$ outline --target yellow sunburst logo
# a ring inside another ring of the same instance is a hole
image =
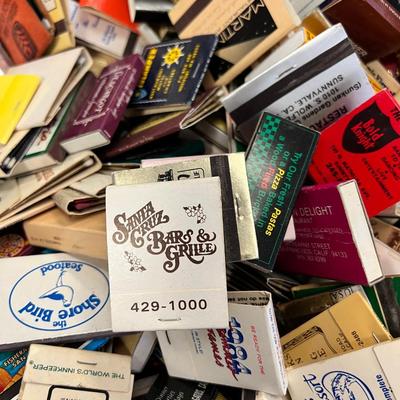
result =
[[[176,46],[167,48],[167,51],[163,57],[163,62],[162,66],[167,66],[168,68],[175,64],[179,66],[179,62],[180,58],[184,56],[183,50],[183,46],[179,45]]]

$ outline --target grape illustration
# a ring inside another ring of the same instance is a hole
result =
[[[130,266],[130,271],[141,272],[142,272],[146,270],[146,268],[140,263],[143,261],[132,253],[129,253],[128,251],[124,251],[124,256]]]
[[[201,204],[196,205],[198,206],[191,206],[183,207],[188,217],[195,217],[196,215],[197,219],[196,220],[197,224],[204,223],[206,220],[206,216],[202,207]]]

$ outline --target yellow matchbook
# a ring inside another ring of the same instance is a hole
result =
[[[33,75],[5,75],[0,77],[0,144],[6,144],[11,136],[15,128],[25,111],[28,105],[40,84],[40,77]]]

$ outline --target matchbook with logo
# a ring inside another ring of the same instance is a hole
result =
[[[0,349],[13,348],[28,343],[55,339],[59,342],[66,338],[85,336],[85,339],[91,336],[98,336],[111,330],[109,303],[109,285],[106,273],[101,269],[64,253],[19,257],[17,264],[13,258],[0,258],[0,279],[2,286],[0,293],[0,309],[2,325],[0,332]]]
[[[226,328],[228,324],[228,314],[223,223],[222,216],[221,186],[219,177],[200,179],[117,186],[108,186],[106,194],[107,238],[111,291],[112,325],[114,332],[202,328]]]
[[[293,369],[288,372],[289,384],[289,390],[292,400],[308,400],[312,399],[337,400],[353,399],[364,400],[384,399],[391,400],[400,398],[400,382],[398,378],[398,364],[400,356],[400,340],[380,344],[354,352],[337,356],[328,360]]]

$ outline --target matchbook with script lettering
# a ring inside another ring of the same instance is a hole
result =
[[[195,180],[173,181],[133,185],[111,186],[107,187],[106,202],[108,255],[111,286],[112,326],[114,332],[202,328],[226,328],[228,324],[228,314],[221,192],[220,177]]]
[[[286,392],[287,380],[275,317],[271,294],[265,291],[236,291],[228,293],[229,301],[229,327],[225,329],[210,329],[157,332],[157,336],[165,364],[170,376],[213,383],[246,389],[257,390],[275,395],[283,396]]]
[[[377,94],[332,125],[321,132],[321,138],[310,167],[310,175],[317,183],[342,182],[351,179],[356,179],[369,217],[375,216],[389,207],[400,201],[400,193],[399,186],[400,178],[398,173],[400,150],[400,105],[386,88]]]

